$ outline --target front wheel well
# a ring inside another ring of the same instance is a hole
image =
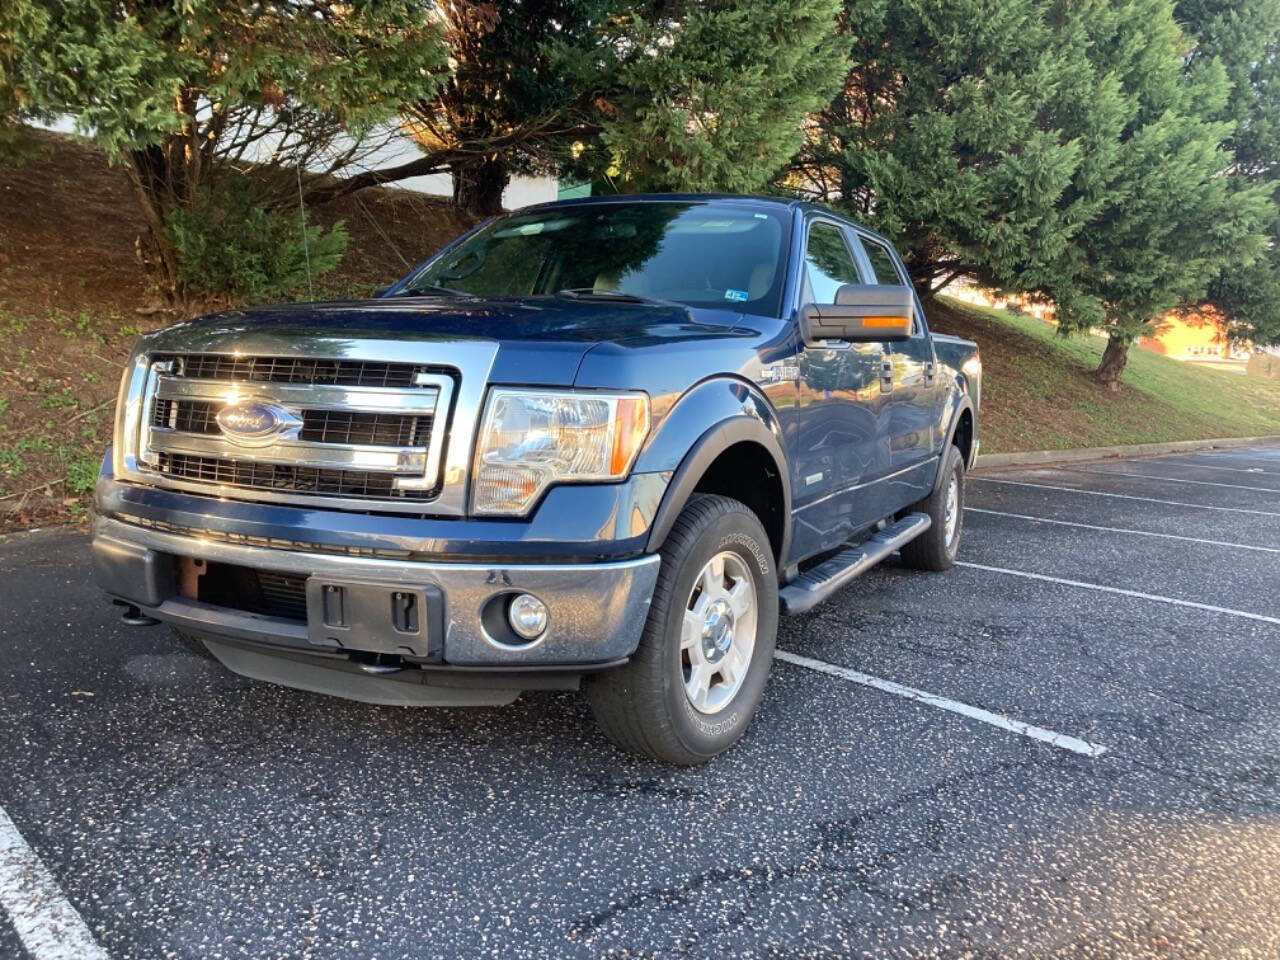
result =
[[[953,433],[952,443],[960,449],[963,461],[966,467],[970,465],[973,439],[973,420],[972,411],[967,408],[961,411],[956,427]]]
[[[757,517],[768,535],[775,560],[781,566],[786,525],[786,498],[782,479],[772,456],[763,445],[751,441],[741,441],[728,447],[719,454],[703,473],[694,489],[694,493],[717,494],[729,497],[746,505]]]

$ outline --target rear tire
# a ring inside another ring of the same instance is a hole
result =
[[[906,512],[920,512],[928,514],[932,522],[930,529],[901,548],[901,559],[906,566],[916,569],[932,571],[944,571],[954,567],[962,534],[965,491],[965,470],[961,451],[955,445],[949,445],[944,459],[942,481],[930,496],[911,506]]]
[[[625,666],[587,678],[584,689],[599,725],[609,739],[626,750],[674,765],[702,764],[729,749],[741,738],[761,699],[771,667],[778,620],[778,584],[769,540],[758,518],[743,504],[725,496],[697,495],[683,509],[660,551],[661,564],[648,617],[636,653]]]

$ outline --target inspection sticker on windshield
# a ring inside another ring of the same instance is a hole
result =
[[[749,298],[747,290],[727,289],[724,294],[724,299],[736,302],[746,302]]]

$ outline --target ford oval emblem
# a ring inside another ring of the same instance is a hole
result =
[[[268,443],[280,437],[287,431],[301,426],[300,421],[287,410],[270,404],[259,402],[239,402],[224,407],[217,414],[216,421],[224,436],[231,441],[249,445],[258,445]]]

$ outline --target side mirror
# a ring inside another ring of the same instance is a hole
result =
[[[861,341],[891,341],[908,339],[913,328],[914,298],[910,287],[897,285],[861,285],[845,284],[838,288],[834,304],[808,304],[800,310],[801,334],[806,345],[828,340]]]

